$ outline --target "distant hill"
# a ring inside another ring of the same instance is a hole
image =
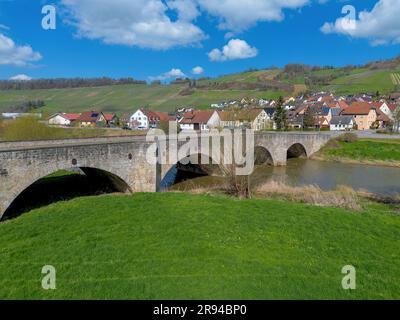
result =
[[[389,60],[371,62],[362,66],[349,66],[337,68],[329,67],[316,67],[297,64],[290,64],[281,69],[250,70],[242,73],[225,75],[220,77],[195,81],[189,80],[167,85],[147,85],[142,82],[123,84],[116,82],[111,85],[106,84],[97,86],[91,82],[92,86],[72,88],[38,89],[28,89],[23,87],[18,90],[0,90],[0,112],[4,112],[31,101],[43,101],[46,106],[36,109],[48,113],[52,113],[60,111],[75,112],[91,109],[95,109],[123,113],[129,113],[140,107],[146,107],[163,111],[172,111],[179,107],[186,106],[192,106],[198,108],[209,108],[210,104],[244,97],[274,99],[280,96],[288,96],[310,91],[330,91],[339,94],[373,93],[388,94],[395,92],[400,92],[400,57]],[[66,84],[70,83],[64,80]]]

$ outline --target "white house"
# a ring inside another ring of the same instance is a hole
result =
[[[202,110],[200,111],[194,111],[185,113],[182,118],[179,122],[180,128],[183,130],[193,130],[208,131],[213,128],[216,128],[220,126],[220,117],[217,111]]]
[[[55,114],[48,119],[48,123],[49,125],[66,126],[71,126],[73,122],[77,120],[78,119],[80,115],[78,114],[72,114],[58,113],[56,114]]]
[[[353,129],[354,127],[354,120],[353,116],[333,116],[330,122],[330,130],[333,131],[348,131]]]
[[[129,122],[129,126],[130,128],[147,129],[149,128],[149,121],[148,117],[145,112],[141,109],[139,109],[130,117]]]

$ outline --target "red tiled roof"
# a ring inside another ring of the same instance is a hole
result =
[[[113,117],[116,117],[116,114],[107,114],[105,113],[103,114],[106,121],[111,121],[115,118]]]
[[[372,106],[366,102],[353,102],[349,107],[342,111],[342,115],[368,115],[371,109],[375,107]]]
[[[384,103],[385,102],[371,102],[370,105],[371,105],[377,109],[380,109]]]
[[[397,109],[397,105],[395,104],[388,104],[389,109],[393,112]]]
[[[347,109],[349,106],[344,100],[342,100],[338,102],[339,107],[343,110]]]
[[[211,111],[206,110],[199,111],[195,112],[195,114],[193,120],[194,123],[206,123],[208,122],[215,111],[209,110]]]
[[[98,111],[86,111],[88,112],[83,112],[78,119],[79,121],[84,122],[96,122],[99,117],[102,113]]]
[[[145,109],[141,109],[141,110],[148,118],[150,122],[163,121],[169,121],[169,117],[167,113],[156,111],[149,110]]]
[[[199,110],[201,111],[196,111],[186,112],[183,116],[182,121],[181,119],[180,123],[185,124],[195,124],[206,123],[208,122],[215,111],[211,110]]]
[[[77,120],[80,116],[80,114],[62,114],[63,117],[68,120],[72,121]]]

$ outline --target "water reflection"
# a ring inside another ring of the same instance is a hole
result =
[[[380,195],[391,196],[400,194],[400,169],[396,168],[379,166],[374,166],[359,164],[347,164],[335,162],[327,162],[295,158],[288,161],[288,165],[284,167],[257,166],[251,178],[251,182],[253,187],[271,180],[285,183],[293,186],[316,185],[325,190],[332,190],[341,185],[349,186],[358,191],[365,190]],[[207,177],[197,177],[193,179],[185,181],[181,178],[183,182],[175,181],[177,184],[173,185],[172,189],[184,190],[191,186],[195,185],[201,187],[214,186],[223,182],[223,178],[206,176]],[[173,176],[170,181],[174,182]]]

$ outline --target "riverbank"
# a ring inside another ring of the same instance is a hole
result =
[[[1,277],[0,298],[5,299],[396,299],[400,298],[400,267],[399,263],[400,218],[391,206],[372,204],[360,212],[331,208],[323,208],[276,200],[239,200],[222,196],[192,195],[177,193],[115,195],[80,198],[34,210],[16,219],[0,224],[0,269]],[[46,291],[41,288],[41,268],[50,263],[57,270],[57,289]],[[357,272],[357,289],[348,291],[341,288],[343,265],[354,265]]]
[[[383,166],[395,167],[400,168],[400,140],[396,139],[368,139],[366,138],[348,142],[344,141],[338,141],[337,139],[333,139],[324,147],[311,158],[315,160],[326,161],[332,161],[353,164],[359,164]]]

